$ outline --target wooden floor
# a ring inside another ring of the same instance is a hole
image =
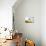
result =
[[[2,43],[0,46],[16,46],[15,43],[15,39],[11,40],[6,40],[6,42]]]

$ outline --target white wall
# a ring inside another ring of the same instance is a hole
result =
[[[15,27],[19,32],[22,32],[24,35],[25,38],[27,37],[28,39],[31,39],[34,40],[36,44],[36,46],[42,46],[40,45],[41,44],[41,0],[23,0],[23,2],[20,5],[18,5],[18,7],[16,8],[16,7],[14,7],[15,12],[14,12],[14,17],[15,17]],[[25,18],[26,16],[31,16],[32,17],[33,16],[34,17],[34,23],[25,23]],[[28,37],[27,34],[28,34]],[[15,5],[14,6],[15,6]]]
[[[42,40],[41,38],[42,42],[42,46],[46,46],[46,0],[42,0],[41,3],[42,4],[41,7],[41,36]]]
[[[15,0],[0,0],[0,27],[6,27],[10,29],[12,28],[12,8],[13,4],[17,1]]]

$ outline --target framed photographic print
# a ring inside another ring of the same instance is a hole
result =
[[[25,23],[34,23],[34,17],[25,17]]]

